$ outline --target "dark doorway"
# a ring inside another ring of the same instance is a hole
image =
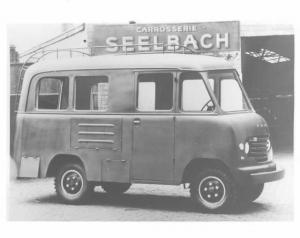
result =
[[[294,35],[277,35],[275,36],[266,36],[242,37],[241,42],[242,65],[243,83],[254,107],[257,112],[265,118],[270,128],[274,151],[293,150],[293,132],[294,110]]]

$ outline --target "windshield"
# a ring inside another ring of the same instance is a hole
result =
[[[232,70],[220,70],[216,71],[211,71],[201,72],[202,77],[208,80],[209,83],[222,110],[227,112],[238,111],[243,111],[250,110],[250,107],[242,90],[237,78],[237,74]]]

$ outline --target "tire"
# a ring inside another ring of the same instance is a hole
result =
[[[238,199],[238,194],[237,187],[232,178],[225,172],[219,169],[205,169],[196,174],[191,182],[190,191],[192,201],[196,204],[199,209],[204,211],[211,212],[219,212],[228,210],[233,208],[236,203]]]
[[[88,183],[86,177],[85,171],[84,171],[83,167],[77,164],[67,164],[62,167],[59,170],[56,177],[55,178],[55,189],[58,196],[63,202],[68,203],[73,203],[73,204],[82,202],[86,196],[86,195],[88,191]]]
[[[242,188],[240,193],[241,198],[241,202],[246,203],[250,203],[256,200],[262,193],[264,188],[264,184],[251,184],[253,185],[249,185]]]
[[[112,182],[110,183],[103,183],[101,186],[105,192],[109,194],[116,195],[124,193],[130,188],[131,184],[129,183],[116,183]]]

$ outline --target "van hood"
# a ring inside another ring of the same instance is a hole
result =
[[[269,129],[267,124],[264,118],[256,113],[252,113],[234,114],[226,115],[227,118],[235,135],[236,139],[240,142],[245,141],[248,137],[255,136],[269,135]]]

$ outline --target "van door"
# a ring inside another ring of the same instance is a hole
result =
[[[138,180],[150,182],[158,182],[171,183],[173,179],[174,155],[174,117],[173,113],[174,97],[175,88],[174,83],[175,74],[171,72],[141,72],[136,74],[136,107],[137,113],[132,120],[133,126],[133,150],[132,173],[133,180]]]

